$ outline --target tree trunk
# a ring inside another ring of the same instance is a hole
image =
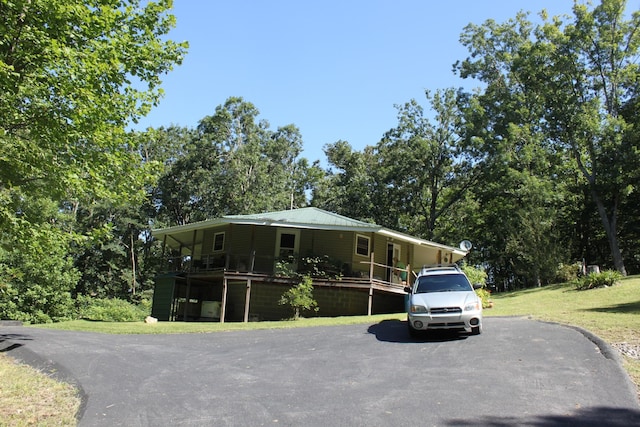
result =
[[[135,256],[134,243],[133,232],[131,232],[130,237],[130,252],[131,256],[132,272],[132,295],[136,295],[136,261]]]
[[[611,218],[607,213],[605,206],[596,190],[591,190],[593,199],[596,204],[601,220],[607,236],[615,269],[624,276],[628,276],[624,264],[624,263],[617,236],[617,199],[614,203],[612,209]]]

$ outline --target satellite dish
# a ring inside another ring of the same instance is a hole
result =
[[[468,252],[472,247],[473,246],[471,242],[467,240],[463,240],[460,244],[459,246],[460,248],[461,249]]]

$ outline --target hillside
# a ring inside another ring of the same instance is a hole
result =
[[[569,284],[562,284],[497,294],[491,296],[495,307],[485,310],[485,316],[529,316],[535,319],[551,321],[578,326],[588,330],[606,341],[621,352],[624,356],[624,365],[640,391],[640,275],[623,279],[616,285],[611,287],[579,291]]]

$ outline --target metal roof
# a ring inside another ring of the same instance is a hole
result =
[[[297,209],[246,215],[234,215],[224,216],[223,218],[231,220],[231,222],[246,221],[259,221],[269,225],[274,224],[281,226],[292,226],[308,228],[329,228],[334,229],[338,228],[343,229],[366,229],[374,231],[380,228],[380,226],[353,219],[317,208],[313,207]]]

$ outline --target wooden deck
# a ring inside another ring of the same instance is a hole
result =
[[[220,322],[224,322],[227,306],[227,296],[229,283],[246,283],[245,310],[243,318],[245,322],[249,321],[250,313],[251,287],[255,284],[279,284],[285,286],[291,286],[300,282],[300,278],[280,276],[271,272],[253,271],[254,259],[249,259],[247,263],[230,263],[229,259],[222,268],[219,263],[215,266],[203,264],[173,264],[179,272],[179,276],[188,283],[199,282],[208,282],[215,284],[222,285],[222,294]],[[360,277],[338,276],[333,278],[319,277],[311,277],[313,286],[319,288],[350,289],[357,289],[368,292],[368,307],[367,314],[371,316],[374,292],[399,295],[405,295],[405,283],[393,283],[374,276],[374,266],[396,270],[389,266],[374,263],[373,253],[370,261],[360,263],[368,265],[368,274],[359,272]],[[411,281],[412,276],[410,268],[407,265],[406,272]],[[392,275],[389,271],[389,277],[398,277]],[[187,300],[189,295],[187,290]]]

